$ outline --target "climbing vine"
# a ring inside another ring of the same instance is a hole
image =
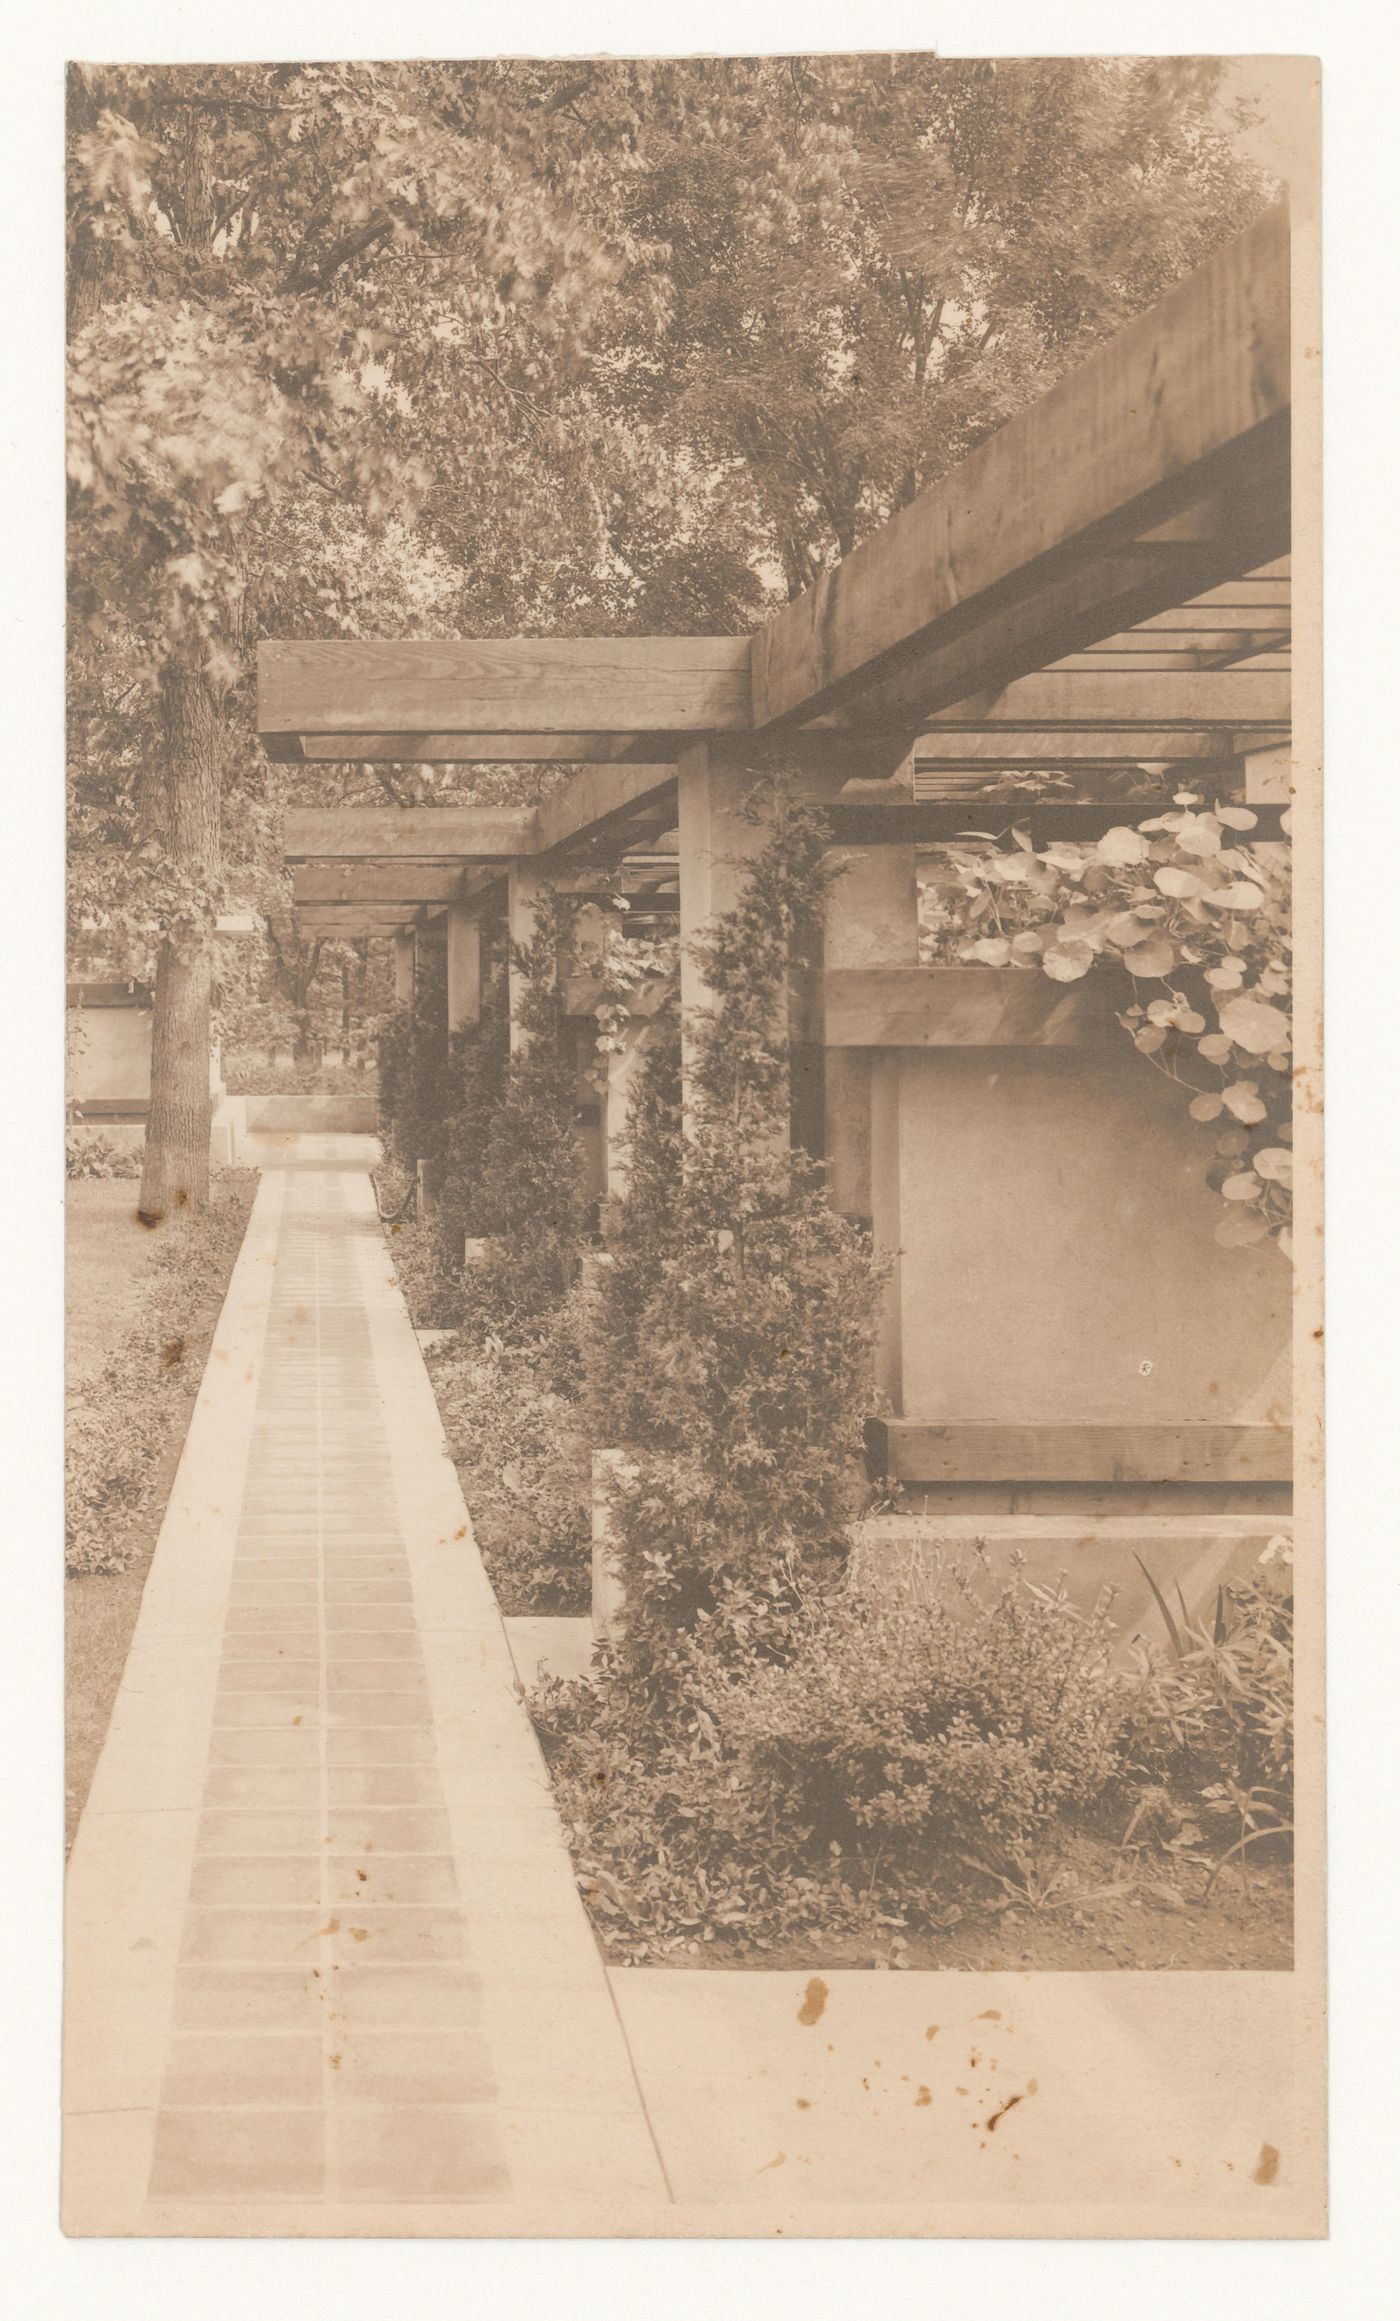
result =
[[[601,923],[586,932],[576,927],[574,957],[578,971],[597,980],[601,987],[595,1010],[594,1052],[586,1076],[599,1091],[607,1087],[609,1056],[624,1051],[628,1031],[643,993],[673,991],[679,978],[679,940],[674,932],[641,934],[630,929],[624,916],[632,907],[625,896],[616,895],[601,910]]]
[[[691,947],[712,1002],[689,1020],[690,1062],[683,1133],[677,1025],[664,1015],[634,1096],[631,1176],[612,1276],[604,1291],[605,1376],[595,1382],[597,1439],[624,1442],[636,1475],[614,1510],[619,1562],[626,1589],[624,1660],[648,1685],[676,1681],[686,1645],[717,1661],[777,1653],[807,1589],[842,1568],[860,1461],[881,1270],[863,1231],[829,1205],[818,1166],[790,1148],[785,1006],[790,963],[813,955],[828,874],[824,825],[778,791],[769,841],[755,859],[737,905]]]
[[[1025,829],[1015,828],[1009,848],[993,840],[949,847],[924,866],[920,907],[922,960],[1030,970],[1067,984],[1105,967],[1131,979],[1132,992],[1116,1015],[1138,1052],[1182,1089],[1191,1119],[1217,1129],[1207,1178],[1224,1204],[1215,1239],[1227,1248],[1273,1242],[1291,1256],[1292,1178],[1292,1022],[1291,849],[1286,843],[1247,841],[1260,817],[1242,804],[1209,804],[1196,792],[1180,791],[1167,811],[1109,830],[1097,843],[1056,842],[1037,849]]]

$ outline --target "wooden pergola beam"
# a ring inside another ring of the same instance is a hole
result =
[[[604,763],[657,759],[671,743],[668,735],[617,736],[575,732],[556,734],[526,732],[508,735],[464,732],[400,732],[345,736],[314,734],[263,735],[264,752],[275,762],[407,764]]]
[[[544,854],[562,850],[584,835],[591,842],[603,840],[645,811],[664,808],[674,820],[675,763],[587,768],[562,788],[540,802],[536,815],[535,848]]]
[[[432,863],[331,860],[295,863],[292,873],[294,906],[348,904],[400,904],[410,908],[451,903],[462,900],[463,869],[453,862]]]
[[[1043,671],[1015,680],[995,692],[964,699],[934,714],[930,729],[987,729],[1000,726],[1038,727],[1203,728],[1287,727],[1290,719],[1290,682],[1286,673],[1241,670],[1162,672],[1115,671],[1110,667],[1103,671]]]
[[[1042,846],[1057,840],[1090,841],[1161,807],[1159,794],[1091,802],[1038,801],[1024,804],[999,798],[923,799],[908,803],[860,800],[835,802],[823,809],[834,843],[851,846],[943,844],[974,834],[1003,832],[1014,826],[1029,831],[1033,845]],[[1221,846],[1256,843],[1279,837],[1282,806],[1253,807],[1259,820],[1249,833],[1221,832]]]
[[[412,930],[416,907],[410,904],[401,906],[356,903],[347,905],[317,904],[296,907],[295,916],[298,929],[304,936],[338,937],[348,939],[358,936],[384,936]]]
[[[290,862],[371,859],[437,861],[508,860],[535,850],[535,809],[461,806],[400,807],[344,808],[289,808],[285,819],[283,855]]]
[[[561,735],[568,736],[743,730],[750,726],[749,641],[745,637],[549,638],[448,641],[265,641],[258,649],[258,728],[265,741],[284,736],[340,739],[371,735],[389,750],[395,736]]]
[[[951,728],[922,735],[912,752],[916,779],[922,767],[1062,767],[1085,763],[1142,764],[1160,762],[1223,762],[1270,744],[1260,738],[1261,729],[1156,728],[1145,726],[1103,726],[1090,728],[1030,727]],[[1287,739],[1287,727],[1262,729],[1271,739]]]
[[[940,646],[964,645],[955,681],[971,690],[979,627],[989,671],[1008,647],[997,627],[1011,593],[1031,596],[1037,607],[1016,644],[1032,668],[1087,639],[1046,649],[1065,613],[1058,591],[1088,559],[1168,527],[1187,510],[1204,511],[1178,528],[1199,560],[1198,588],[1231,576],[1231,544],[1208,509],[1212,497],[1236,504],[1235,555],[1255,496],[1255,564],[1287,547],[1286,447],[1290,393],[1289,229],[1281,207],[1217,254],[1031,407],[1016,417],[777,615],[753,641],[753,714],[756,727],[807,719],[821,709],[854,704],[883,673],[918,654],[936,691]],[[1168,574],[1164,604],[1181,600],[1175,575]],[[1276,547],[1267,541],[1271,512],[1280,524]]]

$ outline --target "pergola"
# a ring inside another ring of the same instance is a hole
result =
[[[780,761],[825,813],[847,872],[835,891],[823,965],[796,995],[795,1021],[833,1196],[898,1252],[900,1201],[882,1181],[882,1139],[897,1138],[883,1058],[893,1051],[1101,1043],[1102,995],[987,969],[966,970],[958,994],[917,966],[913,849],[953,838],[996,810],[971,806],[999,777],[1052,772],[1070,784],[1015,810],[1035,839],[1097,836],[1158,794],[1134,770],[1166,768],[1248,799],[1267,838],[1290,794],[1290,239],[1286,211],[1272,211],[748,637],[493,638],[445,642],[276,641],[259,649],[258,730],[269,756],[282,762],[558,762],[578,770],[539,806],[291,810],[284,837],[299,922],[309,931],[396,934],[405,991],[417,936],[445,916],[449,1022],[470,1022],[480,1006],[482,909],[503,899],[512,937],[527,941],[545,887],[585,894],[616,885],[677,911],[683,939],[730,905],[761,834],[743,815],[756,775]],[[916,1410],[885,1430],[892,1465],[919,1481],[1280,1480],[1288,1473],[1288,1431],[1277,1424],[1035,1426],[927,1424]],[[897,1413],[904,1406],[898,1324],[882,1357],[882,1381]],[[682,1015],[705,998],[693,961],[683,958]]]

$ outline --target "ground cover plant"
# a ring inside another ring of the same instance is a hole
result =
[[[585,1899],[609,1953],[630,1962],[937,1964],[980,1935],[1053,1965],[1101,1965],[1115,1925],[1134,1910],[1161,1919],[1162,1964],[1226,1958],[1236,1942],[1253,1964],[1286,1964],[1289,1942],[1291,1600],[1280,1586],[1248,1581],[1222,1598],[1218,1620],[1180,1656],[1153,1648],[1122,1654],[1107,1604],[1083,1614],[1063,1595],[1013,1578],[988,1594],[952,1573],[943,1599],[914,1604],[846,1585],[825,1589],[793,1614],[780,1656],[760,1649],[720,1667],[701,1641],[679,1647],[681,1713],[658,1730],[607,1657],[595,1685],[545,1683],[533,1699]],[[1142,1945],[1139,1920],[1132,1962],[1156,1963]]]
[[[576,1312],[567,1305],[549,1314],[535,1331],[508,1336],[462,1331],[428,1354],[428,1364],[449,1446],[472,1518],[474,1534],[504,1615],[583,1615],[589,1610],[591,1565],[589,1535],[590,1450],[580,1419]]]
[[[126,1147],[98,1130],[71,1125],[65,1135],[65,1169],[67,1180],[140,1178],[141,1156],[139,1150]]]

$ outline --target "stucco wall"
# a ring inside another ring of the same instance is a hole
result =
[[[149,1007],[133,1006],[90,1006],[69,1011],[68,1096],[76,1104],[94,1100],[147,1102],[150,1094],[152,1016]]]
[[[1183,1094],[1134,1054],[1083,1047],[1069,1050],[1033,1049],[903,1051],[888,1060],[898,1072],[898,1231],[904,1415],[923,1419],[1083,1423],[1209,1419],[1288,1423],[1290,1269],[1272,1248],[1230,1250],[1212,1238],[1222,1204],[1203,1182],[1214,1133],[1188,1120]],[[889,1160],[877,1175],[877,1211],[891,1200]]]

